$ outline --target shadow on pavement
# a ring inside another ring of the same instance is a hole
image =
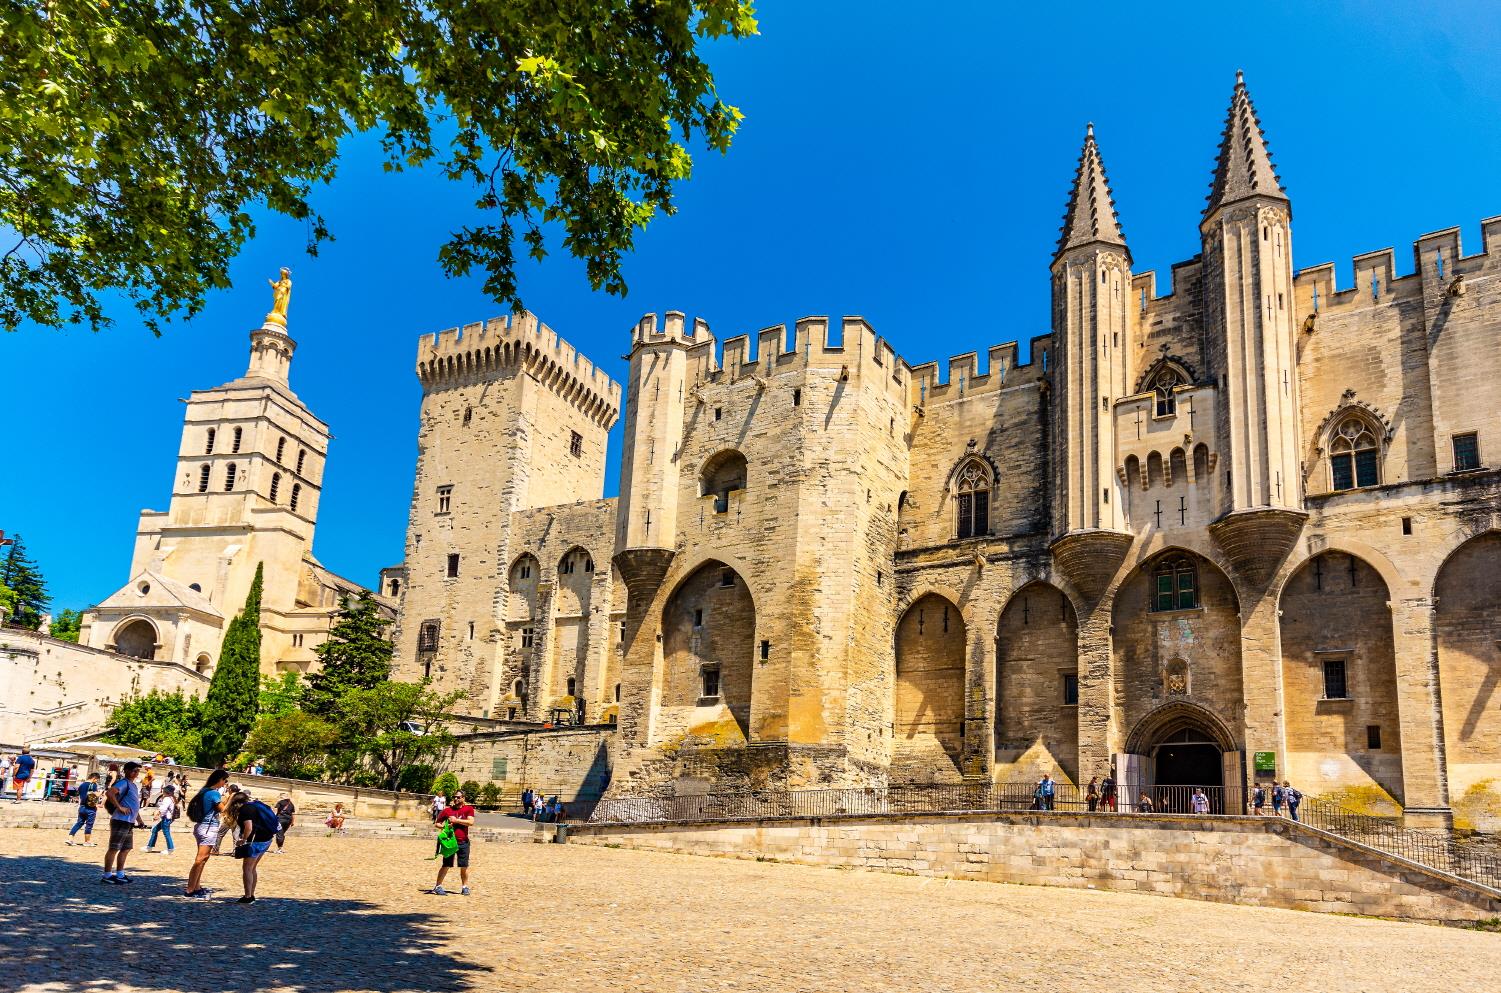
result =
[[[207,881],[221,887],[210,901],[182,898],[182,878],[136,871],[129,886],[100,885],[101,868],[53,856],[0,856],[0,990],[45,983],[48,990],[84,990],[128,986],[200,993],[249,993],[285,989],[315,993],[347,991],[461,991],[487,985],[488,968],[461,960],[439,948],[449,936],[446,923],[422,912],[394,913],[364,901],[261,897],[252,905],[239,905],[239,865],[226,858],[212,860]]]

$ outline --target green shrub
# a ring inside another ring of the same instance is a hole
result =
[[[459,780],[453,772],[446,772],[436,778],[432,786],[432,793],[441,794],[446,798],[451,798],[460,787]]]
[[[480,786],[478,782],[473,780],[467,780],[461,786],[466,798],[473,803],[480,796]],[[447,794],[451,797],[453,794]]]
[[[426,763],[418,763],[406,767],[402,770],[398,782],[398,789],[405,792],[428,793],[434,792],[433,788],[436,775],[436,767]]]
[[[499,806],[501,801],[501,792],[499,786],[492,782],[484,785],[479,792],[478,799],[479,804],[487,808],[495,808]]]

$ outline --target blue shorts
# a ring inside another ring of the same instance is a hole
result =
[[[263,856],[270,847],[273,839],[269,839],[263,842],[255,841],[250,841],[248,845],[247,858],[257,858]]]

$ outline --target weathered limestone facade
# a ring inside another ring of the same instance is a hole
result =
[[[620,408],[620,388],[529,315],[422,338],[417,366],[426,394],[406,561],[386,573],[401,589],[401,664],[468,692],[474,713],[542,719],[560,704],[617,723],[612,791],[1031,778],[1045,771],[1070,782],[1113,773],[1126,783],[1233,784],[1276,778],[1359,805],[1403,809],[1412,823],[1446,823],[1460,797],[1501,799],[1501,349],[1500,217],[1483,222],[1484,251],[1464,256],[1456,228],[1419,238],[1412,274],[1397,277],[1391,249],[1355,258],[1355,286],[1338,289],[1332,264],[1294,271],[1291,201],[1276,174],[1244,83],[1237,78],[1195,258],[1173,266],[1170,295],[1151,272],[1134,272],[1092,127],[1086,137],[1052,268],[1053,328],[1020,364],[1015,343],[937,364],[910,366],[860,318],[808,318],[717,344],[706,323],[674,312],[642,318],[630,346],[620,498],[601,501],[605,434]]]
[[[313,649],[324,641],[343,597],[359,598],[364,588],[327,570],[311,553],[330,435],[328,426],[313,415],[291,389],[287,378],[295,344],[285,326],[269,318],[250,334],[250,360],[246,375],[213,389],[192,391],[188,399],[169,510],[142,510],[127,585],[85,613],[79,643],[139,660],[178,663],[201,674],[212,671],[228,621],[242,608],[258,565],[264,565],[261,625],[264,672],[307,672],[316,660]]]

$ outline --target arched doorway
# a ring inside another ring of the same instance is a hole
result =
[[[1116,779],[1121,786],[1121,809],[1136,809],[1141,795],[1149,797],[1156,812],[1188,813],[1193,811],[1193,793],[1203,788],[1212,813],[1240,813],[1244,811],[1244,782],[1241,755],[1224,723],[1204,707],[1181,701],[1162,706],[1142,718],[1128,738],[1125,753],[1117,757]]]
[[[151,660],[155,658],[158,641],[157,631],[150,621],[143,618],[136,618],[117,628],[114,633],[115,650],[120,654],[144,660]]]

